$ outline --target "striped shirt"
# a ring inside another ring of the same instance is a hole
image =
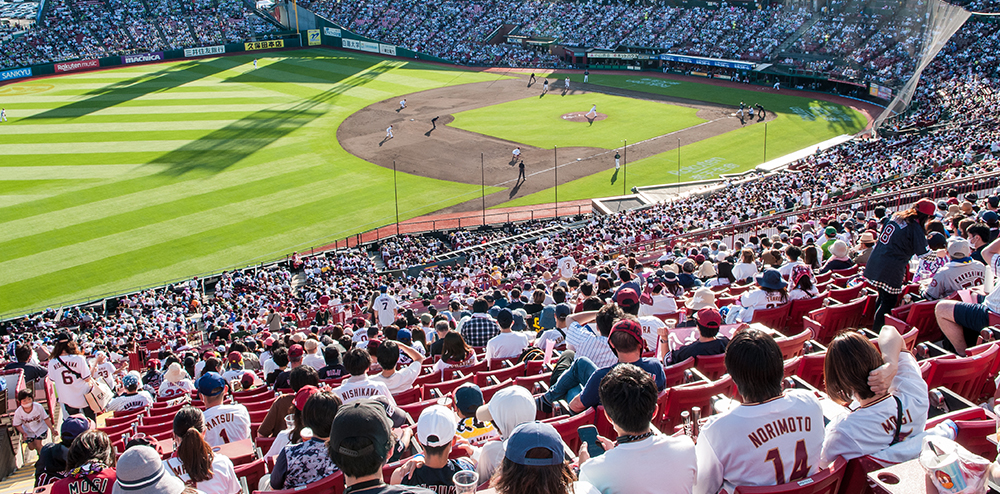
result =
[[[599,334],[600,333],[589,325],[582,325],[574,321],[569,326],[566,330],[566,340],[568,347],[574,350],[577,358],[586,357],[592,361],[599,368],[609,367],[617,362],[617,358],[612,351],[608,343],[608,338]]]

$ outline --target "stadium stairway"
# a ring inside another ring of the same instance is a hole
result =
[[[587,224],[590,220],[582,220],[566,225],[559,224],[530,232],[515,235],[501,239],[495,240],[478,245],[448,252],[435,256],[435,261],[442,261],[452,259],[487,250],[499,246],[519,244],[535,240],[562,232],[581,228]]]
[[[769,60],[774,61],[774,59],[783,56],[789,56],[793,55],[783,53],[804,34],[818,22],[821,20],[821,16],[815,15],[802,24],[799,28],[773,50],[770,52]]]

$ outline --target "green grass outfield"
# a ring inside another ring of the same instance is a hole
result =
[[[747,90],[656,78],[642,75],[610,75],[591,73],[590,84],[662,94],[733,106],[734,113],[741,100],[749,105],[760,103],[767,111],[776,113],[776,118],[767,124],[767,160],[773,159],[811,146],[839,135],[856,133],[864,128],[866,121],[862,114],[848,107],[820,100],[787,95],[781,92]],[[690,144],[682,144],[680,151],[680,182],[716,178],[722,173],[736,173],[749,170],[764,162],[764,124],[756,124]],[[678,153],[674,150],[627,164],[626,187],[674,183],[678,181]],[[609,170],[559,185],[559,201],[565,201],[619,195],[622,190],[621,180],[613,182],[614,170]],[[552,203],[556,197],[554,187],[521,197],[497,206],[504,207]],[[602,126],[602,130],[618,135],[618,127]],[[594,127],[611,120],[610,113],[608,120],[595,122]],[[575,82],[583,76],[571,75]],[[555,75],[556,81],[565,76]]]
[[[259,54],[260,68],[252,70],[253,54],[98,71],[0,86],[0,98],[9,118],[0,128],[0,314],[15,314],[33,308],[110,293],[268,259],[394,222],[392,171],[351,156],[336,143],[335,130],[347,116],[376,101],[425,89],[496,79],[496,75],[322,49]],[[445,182],[399,173],[400,218],[414,217],[479,196],[480,186]]]
[[[622,145],[622,139],[638,142],[699,124],[706,121],[696,116],[697,109],[657,102],[596,93],[560,95],[559,91],[551,91],[543,97],[532,97],[457,113],[450,126],[541,148],[580,146],[613,149]],[[606,114],[609,118],[591,123],[565,120],[560,116],[573,112],[587,113],[596,104],[598,112]],[[607,132],[612,127],[614,132]]]

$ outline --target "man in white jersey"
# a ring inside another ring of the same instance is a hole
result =
[[[380,287],[380,295],[374,298],[371,306],[377,315],[377,322],[379,327],[383,327],[391,325],[395,320],[398,305],[393,296],[387,293],[388,287],[384,285]]]
[[[361,399],[373,398],[377,395],[383,395],[395,408],[396,404],[388,387],[385,382],[370,379],[367,372],[371,364],[371,358],[369,352],[363,349],[354,348],[346,353],[343,357],[343,364],[345,368],[351,375],[341,385],[333,390],[341,399],[344,404]]]
[[[694,494],[714,494],[723,489],[731,493],[738,486],[768,486],[803,480],[816,472],[824,439],[824,424],[821,404],[811,392],[793,389],[782,392],[783,362],[780,348],[769,334],[753,329],[746,329],[736,334],[727,349],[725,361],[728,371],[743,398],[743,403],[726,412],[712,416],[703,427],[696,446],[698,480],[694,488]]]
[[[139,386],[140,381],[136,374],[130,373],[123,377],[122,383],[126,393],[111,400],[107,407],[107,411],[127,411],[145,408],[151,406],[154,400],[150,393],[144,390],[140,391]]]
[[[558,265],[561,278],[565,280],[573,277],[575,269],[577,268],[578,264],[575,259],[572,255],[568,255],[558,260]]]
[[[207,443],[213,447],[228,443],[239,441],[250,437],[250,416],[246,407],[241,404],[223,404],[227,388],[225,379],[216,372],[207,372],[196,383],[199,394],[205,405],[204,418],[206,430],[204,436]]]
[[[100,379],[112,390],[116,390],[114,375],[116,370],[114,365],[110,362],[107,359],[106,353],[103,351],[99,351],[95,353],[95,358],[91,365],[91,375]]]

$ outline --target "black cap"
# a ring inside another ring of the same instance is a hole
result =
[[[382,458],[388,458],[391,447],[391,432],[392,424],[389,419],[384,406],[372,400],[362,399],[342,406],[333,419],[332,430],[329,442],[329,449],[345,456],[356,457],[368,455],[373,451]],[[349,438],[367,439],[370,443],[357,449],[353,449],[342,446],[342,442]]]

